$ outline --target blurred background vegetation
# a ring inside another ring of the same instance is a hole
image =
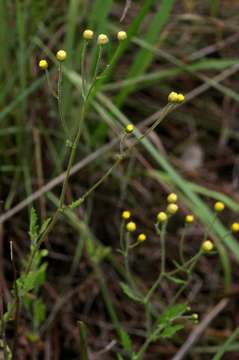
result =
[[[38,70],[38,60],[43,57],[50,57],[50,75],[53,82],[57,82],[57,70],[53,55],[59,48],[67,49],[68,57],[64,69],[63,107],[67,124],[73,132],[79,118],[80,100],[80,67],[83,29],[91,27],[96,33],[107,33],[110,39],[104,54],[104,64],[109,62],[117,45],[115,33],[119,30],[127,31],[128,39],[121,48],[112,71],[95,98],[88,113],[81,142],[78,150],[77,165],[67,196],[68,202],[79,196],[107,170],[116,152],[114,140],[122,127],[130,121],[142,130],[158,116],[158,112],[166,103],[168,94],[172,89],[187,94],[187,102],[172,114],[138,147],[134,157],[123,163],[80,209],[63,217],[48,240],[48,273],[43,295],[47,302],[48,318],[41,330],[41,340],[36,344],[45,359],[78,359],[79,340],[77,321],[82,319],[87,326],[91,351],[96,354],[111,344],[109,350],[97,358],[115,360],[119,345],[116,340],[113,306],[117,316],[140,344],[142,339],[140,307],[133,305],[122,294],[118,284],[120,277],[120,257],[116,251],[119,240],[120,211],[125,208],[132,210],[139,225],[148,235],[149,241],[139,249],[131,262],[135,272],[145,285],[153,283],[159,257],[157,239],[153,231],[154,215],[163,208],[166,192],[173,191],[179,193],[181,213],[170,227],[168,262],[176,257],[175,249],[182,226],[182,217],[188,212],[193,212],[197,219],[197,225],[188,236],[187,251],[190,255],[197,249],[205,227],[214,220],[210,205],[217,199],[225,202],[227,209],[221,220],[216,220],[209,233],[217,245],[220,261],[213,257],[202,262],[190,291],[196,311],[203,314],[213,307],[226,293],[231,299],[225,311],[207,330],[187,359],[210,359],[212,355],[238,325],[239,315],[236,310],[238,291],[238,275],[239,247],[238,240],[230,235],[224,238],[229,224],[237,219],[239,211],[238,80],[239,2],[235,0],[136,0],[128,1],[98,0],[37,0],[0,0],[0,224],[1,287],[4,291],[4,300],[9,299],[12,277],[8,241],[13,239],[18,263],[30,247],[27,233],[30,210],[33,202],[42,219],[53,212],[58,200],[61,180],[58,176],[65,170],[66,136],[60,125],[56,103],[50,92],[44,75]],[[166,342],[152,346],[146,358],[170,359],[186,338],[187,331],[173,342]],[[22,333],[20,359],[27,359],[31,353],[31,346],[25,335],[29,330],[29,320],[26,316],[21,322]],[[88,246],[89,238],[98,246],[99,268],[92,265],[91,250]],[[225,358],[238,359],[239,343],[235,341]],[[88,53],[87,64],[90,70],[97,59],[93,45]],[[174,288],[164,289],[169,299]],[[46,356],[48,350],[52,357]]]

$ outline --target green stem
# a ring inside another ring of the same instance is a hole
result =
[[[63,112],[62,95],[62,66],[61,62],[59,62],[59,66],[58,73],[59,73],[58,78],[58,86],[57,95],[58,109],[60,120],[62,124],[62,126],[66,134],[68,134],[68,129],[66,125]]]
[[[180,260],[183,265],[185,263],[184,254],[184,246],[185,236],[186,234],[187,224],[186,224],[182,232],[182,233],[179,244],[179,250]]]

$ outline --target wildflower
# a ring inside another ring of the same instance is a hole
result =
[[[175,92],[171,92],[168,96],[168,101],[172,103],[177,103],[178,94]]]
[[[94,32],[92,30],[88,29],[86,29],[83,33],[83,38],[86,40],[91,40],[93,38],[94,34]]]
[[[201,247],[202,251],[206,253],[209,253],[213,250],[214,246],[212,242],[213,241],[207,240],[206,240],[202,243]]]
[[[225,206],[223,202],[219,201],[215,203],[214,206],[214,210],[219,213],[220,212],[222,212],[224,210]]]
[[[67,54],[65,50],[59,50],[56,55],[57,60],[61,62],[65,61],[67,57]]]
[[[168,205],[167,208],[167,212],[171,215],[175,214],[178,210],[178,205],[177,205],[173,203],[172,203]]]
[[[194,216],[189,214],[190,215],[186,215],[185,218],[185,223],[190,224],[194,222]]]
[[[39,68],[42,70],[46,70],[48,68],[48,64],[47,60],[43,59],[41,59],[38,64]]]
[[[168,96],[168,101],[171,103],[183,103],[185,99],[185,96],[181,93],[171,92]]]
[[[232,224],[231,227],[231,231],[235,233],[239,232],[239,223],[237,222],[236,222]]]
[[[122,212],[122,215],[121,215],[124,220],[126,220],[130,218],[131,216],[131,212],[127,210],[126,210]]]
[[[130,232],[134,232],[136,229],[136,224],[135,223],[131,221],[132,222],[128,222],[126,226],[127,231]]]
[[[109,41],[108,36],[104,34],[100,34],[98,37],[98,44],[100,45],[104,45],[108,43]]]
[[[176,203],[178,198],[176,194],[174,193],[170,193],[167,198],[167,202],[170,203]]]
[[[127,33],[124,31],[119,31],[117,35],[118,40],[121,41],[128,39],[127,38]]]
[[[183,103],[185,100],[185,96],[181,93],[179,93],[177,97],[177,102],[179,103]]]
[[[137,239],[139,243],[140,242],[144,242],[146,239],[147,238],[145,234],[144,233],[140,233],[142,234],[139,234]]]
[[[125,129],[125,131],[127,134],[131,134],[134,130],[134,125],[132,124],[128,124]]]
[[[167,219],[168,217],[166,213],[164,212],[159,212],[157,216],[157,221],[160,223],[164,223]]]

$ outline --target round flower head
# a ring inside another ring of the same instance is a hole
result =
[[[168,96],[168,101],[172,103],[177,103],[178,94],[175,92],[170,92],[170,94]]]
[[[185,99],[185,96],[181,93],[171,92],[168,96],[168,102],[173,103],[183,103]]]
[[[83,38],[86,40],[91,40],[93,38],[94,34],[94,32],[92,30],[88,29],[86,29],[83,33]]]
[[[136,224],[135,223],[131,221],[132,222],[128,222],[126,226],[127,231],[130,232],[134,232],[136,229]]]
[[[207,240],[206,240],[202,243],[201,248],[204,253],[209,253],[213,250],[214,246],[212,242],[213,241]]]
[[[214,206],[214,210],[217,212],[222,212],[224,210],[225,206],[223,202],[219,201],[215,203]]]
[[[183,103],[185,100],[185,96],[181,93],[180,92],[177,96],[177,102],[179,103]]]
[[[98,37],[98,44],[100,45],[104,45],[108,43],[109,41],[108,36],[104,34],[100,34]]]
[[[198,320],[199,318],[198,314],[197,313],[193,313],[191,317],[193,320]]]
[[[132,124],[128,124],[125,129],[125,131],[127,134],[131,134],[134,130],[134,125]]]
[[[194,216],[189,214],[190,215],[186,215],[185,218],[185,223],[190,224],[194,222]]]
[[[170,203],[176,203],[178,198],[176,194],[174,193],[170,193],[167,198],[167,202]]]
[[[38,64],[39,68],[42,70],[46,70],[48,68],[48,64],[47,60],[43,59],[41,59]]]
[[[144,233],[140,233],[142,234],[139,234],[137,240],[140,242],[144,242],[146,239],[147,238],[145,234]]]
[[[56,55],[57,60],[61,62],[65,61],[67,57],[67,54],[65,50],[59,50]]]
[[[191,316],[191,318],[194,324],[197,324],[198,322],[199,317],[197,313],[193,313]]]
[[[127,210],[126,210],[122,212],[122,215],[121,215],[124,220],[126,220],[130,218],[131,216],[131,212]]]
[[[239,232],[239,223],[237,222],[236,222],[232,224],[231,227],[231,231],[235,233]]]
[[[127,33],[124,31],[119,31],[117,35],[118,40],[121,41],[128,39],[127,38]]]
[[[175,214],[178,210],[178,206],[176,204],[172,203],[168,205],[167,208],[167,213],[169,213],[171,215]]]
[[[167,219],[168,217],[166,213],[164,212],[159,212],[157,215],[157,221],[160,223],[164,223]]]

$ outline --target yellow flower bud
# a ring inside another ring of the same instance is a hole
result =
[[[100,45],[104,45],[108,43],[109,41],[108,36],[104,34],[100,34],[98,37],[98,44]]]
[[[186,215],[185,218],[185,223],[190,224],[194,222],[194,216],[192,215]]]
[[[171,215],[175,214],[178,210],[178,206],[176,204],[172,203],[168,205],[167,208],[167,213],[169,213]]]
[[[144,233],[140,233],[142,234],[139,234],[137,240],[140,242],[144,242],[146,239],[147,238],[145,234]]]
[[[121,215],[124,220],[126,220],[130,218],[131,216],[131,212],[127,210],[126,210],[122,212],[122,215]]]
[[[239,223],[237,222],[236,222],[232,224],[231,227],[231,231],[235,233],[239,232]]]
[[[48,68],[48,64],[47,60],[43,59],[41,59],[38,64],[39,68],[42,70],[46,70]]]
[[[225,206],[223,202],[219,201],[215,203],[214,206],[214,210],[217,212],[222,212],[224,210]]]
[[[119,31],[117,35],[118,40],[121,41],[128,39],[127,38],[127,33],[124,31]]]
[[[179,103],[183,103],[185,100],[185,96],[181,93],[180,92],[177,96],[177,102]]]
[[[201,247],[202,251],[206,253],[209,253],[213,250],[214,246],[212,242],[213,241],[207,240],[206,240],[202,243]]]
[[[168,96],[168,102],[173,103],[177,103],[178,95],[176,92],[171,92]]]
[[[132,222],[128,222],[126,226],[127,231],[130,232],[134,232],[136,229],[136,224],[135,223],[131,221]]]
[[[164,212],[159,212],[157,215],[157,221],[160,223],[164,223],[167,219],[168,217],[166,213]]]
[[[83,38],[86,40],[91,40],[93,38],[94,34],[94,32],[92,30],[88,29],[86,29],[83,33]]]
[[[174,193],[172,193],[168,195],[167,200],[168,203],[176,203],[178,198],[176,194]]]
[[[65,61],[67,57],[67,54],[65,50],[59,50],[56,55],[57,60],[61,62]]]
[[[134,125],[132,124],[128,124],[125,129],[125,131],[127,134],[131,134],[134,130]]]

